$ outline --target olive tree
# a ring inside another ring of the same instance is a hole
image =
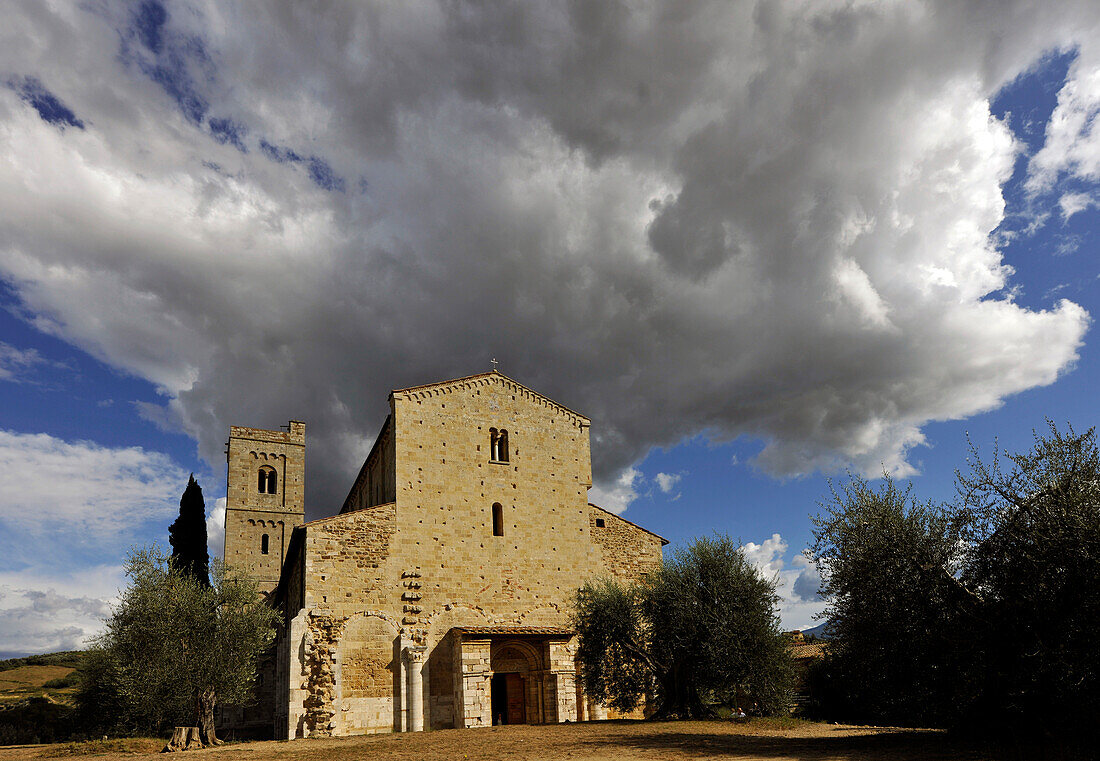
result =
[[[226,569],[221,563],[213,563],[210,585],[171,562],[171,557],[155,548],[132,550],[125,565],[130,582],[97,645],[103,692],[117,696],[128,717],[123,723],[136,730],[160,731],[177,724],[197,725],[203,745],[217,744],[214,723],[214,708],[218,701],[240,705],[251,701],[258,658],[273,640],[276,612],[260,600],[255,583]],[[93,700],[94,684],[81,689]]]
[[[952,662],[967,636],[965,612],[978,601],[956,579],[962,563],[964,521],[951,508],[913,499],[910,485],[902,488],[886,473],[878,489],[856,475],[831,490],[831,499],[816,518],[811,554],[821,573],[830,640],[826,671],[827,708],[844,718],[904,725],[941,723],[954,700],[957,675]]]
[[[988,461],[972,448],[970,472],[958,473],[959,502],[971,514],[972,548],[962,578],[982,599],[986,627],[981,642],[981,668],[973,675],[982,695],[972,717],[987,725],[1040,727],[1049,732],[1079,733],[1100,723],[1100,708],[1095,697],[1100,691],[1100,651],[1096,646],[1096,630],[1100,617],[1100,457],[1094,428],[1078,435],[1069,425],[1064,433],[1048,421],[1048,434],[1035,434],[1031,451],[1007,456],[996,450]]]
[[[702,538],[677,551],[657,569],[632,586],[606,579],[588,583],[577,592],[574,618],[579,637],[578,657],[585,693],[624,712],[635,708],[647,691],[656,699],[656,717],[699,717],[713,714],[715,705],[728,705],[739,699],[751,699],[762,712],[777,713],[788,708],[792,669],[785,638],[778,626],[776,580],[765,578],[745,557],[740,547],[726,536]]]

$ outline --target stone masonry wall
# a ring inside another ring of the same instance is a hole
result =
[[[496,373],[461,381],[394,393],[397,500],[397,527],[392,557],[403,559],[401,570],[419,573],[419,598],[402,608],[402,625],[424,631],[432,617],[451,604],[480,609],[489,620],[512,621],[537,608],[559,612],[548,624],[567,625],[567,615],[561,606],[568,604],[580,578],[591,568],[587,491],[591,482],[588,420]],[[490,460],[490,428],[508,432],[509,452],[507,462]],[[501,505],[503,536],[493,534],[493,504]]]
[[[661,564],[663,539],[607,511],[592,505],[589,514],[591,536],[600,553],[601,566],[612,576],[622,582],[632,582],[648,571],[655,570]]]
[[[395,500],[393,414],[387,418],[340,511],[342,513],[374,506]]]
[[[567,627],[574,592],[588,578],[609,573],[627,580],[660,563],[661,539],[588,503],[591,469],[588,420],[494,372],[454,382],[394,392],[391,404],[395,501],[305,524],[303,548],[305,627],[298,652],[304,653],[290,682],[302,685],[301,703],[287,712],[305,734],[346,734],[399,728],[404,721],[402,666],[395,657],[402,641],[424,646],[423,683],[425,728],[438,728],[490,722],[488,648],[448,638],[454,627],[506,624]],[[544,682],[546,714],[562,721],[579,717],[573,643],[554,645],[552,672]],[[508,431],[508,461],[491,461],[489,428]],[[386,623],[369,637],[347,628],[364,615]],[[493,535],[493,503],[502,505],[503,536]],[[384,670],[394,676],[387,695]],[[596,528],[594,513],[598,512],[606,525]]]
[[[228,464],[224,559],[228,565],[243,571],[259,582],[262,591],[270,591],[278,582],[292,530],[304,521],[305,423],[291,420],[288,431],[273,431],[237,426],[231,427],[227,453]],[[277,472],[276,493],[261,493],[258,488],[258,477],[261,467],[271,467]],[[267,535],[267,553],[263,552],[263,538]]]

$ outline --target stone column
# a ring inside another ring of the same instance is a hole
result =
[[[424,730],[423,703],[423,677],[422,673],[425,656],[425,650],[421,647],[407,647],[404,651],[404,659],[407,676],[406,731],[418,732]]]

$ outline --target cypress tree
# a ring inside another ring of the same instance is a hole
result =
[[[179,516],[169,529],[169,541],[172,547],[171,564],[183,573],[194,578],[204,585],[209,585],[209,555],[207,547],[207,536],[204,498],[201,490],[192,473],[181,499]]]

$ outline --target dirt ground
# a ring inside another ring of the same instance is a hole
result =
[[[802,722],[785,727],[761,719],[744,724],[725,722],[611,722],[542,726],[516,726],[365,736],[350,738],[228,744],[219,748],[186,752],[185,758],[200,761],[352,761],[367,758],[400,761],[481,761],[525,759],[531,761],[594,761],[598,759],[697,761],[712,759],[747,761],[781,761],[798,759],[850,761],[933,761],[962,759],[980,761],[993,757],[960,745],[939,731],[842,726]],[[95,746],[28,746],[0,748],[0,761],[65,757],[92,752],[96,758],[133,760],[135,756],[150,755],[162,745],[149,741],[128,741],[129,753],[112,752],[98,756]]]

